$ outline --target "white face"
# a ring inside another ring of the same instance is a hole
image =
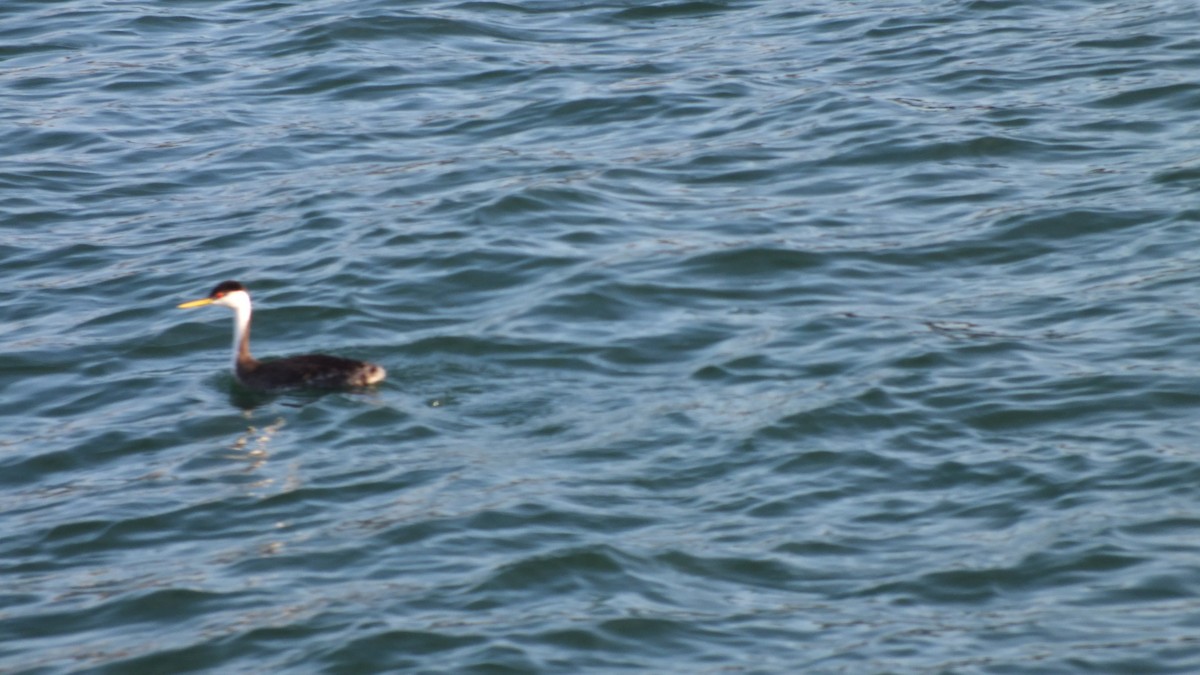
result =
[[[213,301],[212,304],[228,307],[236,310],[250,306],[250,299],[248,293],[241,290],[236,290],[228,293]]]

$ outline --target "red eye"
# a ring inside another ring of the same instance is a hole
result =
[[[222,292],[217,292],[213,294],[214,299],[218,299],[222,297],[226,294],[225,292],[221,291]]]

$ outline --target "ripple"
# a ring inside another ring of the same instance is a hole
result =
[[[1194,13],[1180,5],[981,2],[923,5],[668,2],[649,5],[470,2],[407,5],[240,1],[100,10],[80,2],[5,4],[0,37],[8,128],[0,169],[5,284],[0,290],[1,523],[4,527],[0,671],[341,670],[496,671],[679,670],[988,672],[992,671],[1195,672],[1194,609],[1193,323],[1195,158],[1186,139],[1196,98]],[[229,316],[182,317],[172,307],[224,278],[241,278],[256,291],[255,339],[265,353],[337,351],[385,363],[392,377],[374,391],[261,397],[240,390],[227,372]]]

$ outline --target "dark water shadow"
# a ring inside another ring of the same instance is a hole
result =
[[[252,412],[261,407],[278,401],[280,405],[295,408],[301,408],[330,395],[352,393],[373,393],[377,391],[376,387],[348,389],[301,389],[281,391],[265,391],[250,389],[232,380],[228,388],[228,400],[232,406],[240,409],[244,412]]]

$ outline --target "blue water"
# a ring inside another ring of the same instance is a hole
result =
[[[129,3],[20,1],[0,5],[0,561],[0,672],[11,673],[574,673],[1200,673],[1200,368],[1196,367],[1200,272],[1200,11],[1190,2],[1059,1],[446,2],[201,0]],[[380,362],[391,375],[375,390],[262,396],[241,390],[227,371],[231,316],[222,308],[175,310],[226,278],[245,282],[256,300],[254,348],[259,357],[323,351]]]

